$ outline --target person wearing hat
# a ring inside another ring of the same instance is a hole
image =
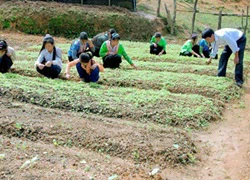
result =
[[[160,32],[157,32],[153,35],[155,36],[152,36],[150,43],[151,44],[150,47],[150,54],[160,55],[165,54],[166,54],[166,46],[167,42],[166,41],[162,36]]]
[[[73,41],[71,45],[69,50],[68,51],[68,61],[70,62],[76,59],[78,59],[80,54],[84,52],[91,51],[91,52],[95,52],[95,48],[92,42],[88,38],[88,36],[86,32],[81,32],[79,38],[79,39]]]
[[[111,39],[104,42],[101,47],[99,55],[101,56],[103,60],[103,64],[104,68],[113,68],[111,69],[119,68],[122,61],[122,56],[126,59],[128,63],[136,69],[137,69],[137,67],[133,62],[129,56],[127,54],[122,44],[120,42],[119,44],[120,37],[118,33],[114,33],[111,35]]]
[[[89,51],[85,53],[83,53],[81,54],[78,59],[72,61],[67,64],[66,71],[66,78],[69,79],[70,77],[70,69],[72,66],[76,66],[78,74],[79,74],[81,80],[85,82],[97,82],[99,79],[99,72],[103,72],[104,70],[103,66],[98,63],[94,60],[92,58],[93,56],[91,52]]]
[[[62,53],[60,48],[56,47],[55,46],[54,40],[52,36],[48,34],[46,34],[45,38],[44,36],[42,47],[40,51],[39,56],[35,64],[37,72],[49,78],[53,78],[51,79],[57,78],[61,71],[62,65]]]
[[[198,35],[196,34],[192,34],[189,40],[187,40],[181,48],[181,51],[179,55],[182,56],[187,56],[191,57],[193,55],[195,57],[199,57],[200,59],[201,55],[199,54],[200,50],[199,44],[198,46],[196,43]]]
[[[8,72],[13,64],[13,62],[16,58],[15,50],[12,47],[8,46],[7,42],[4,40],[0,40],[0,71],[1,73],[5,73]]]
[[[92,40],[91,40],[95,47],[95,53],[94,51],[93,56],[100,57],[99,54],[101,46],[104,42],[110,39],[112,34],[117,32],[116,31],[116,30],[112,28],[110,29],[108,30],[110,31],[100,33],[93,37]]]
[[[225,45],[224,50],[223,50],[219,60],[218,68],[218,72],[217,76],[221,76],[224,77],[226,76],[226,72],[228,60],[232,53],[234,54],[235,73],[235,77],[236,85],[241,88],[243,84],[244,80],[243,79],[243,66],[244,52],[246,44],[246,38],[243,32],[237,29],[229,28],[223,28],[216,31],[212,31],[214,30],[210,28],[206,28],[202,33],[202,38],[206,39],[207,43],[211,43],[212,49],[212,53],[211,51],[210,57],[207,61],[207,64],[210,64],[212,60],[216,55],[218,51],[220,45]]]

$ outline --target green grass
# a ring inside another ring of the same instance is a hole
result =
[[[218,60],[214,60],[211,65],[205,65],[205,59],[184,57],[178,56],[181,45],[174,44],[168,44],[167,49],[167,54],[162,56],[149,55],[149,43],[121,41],[130,57],[132,58],[139,68],[139,70],[134,70],[124,59],[120,69],[113,70],[107,69],[102,73],[98,84],[94,83],[87,84],[82,82],[76,82],[78,75],[74,66],[71,70],[72,80],[63,80],[67,61],[67,51],[71,44],[56,44],[63,51],[63,68],[59,79],[53,80],[45,78],[36,72],[34,63],[39,53],[41,47],[36,45],[27,48],[17,52],[18,59],[14,64],[15,72],[28,77],[24,77],[17,74],[7,74],[1,75],[2,95],[6,93],[11,96],[22,101],[36,104],[47,107],[57,108],[99,114],[108,117],[136,120],[146,123],[151,122],[174,126],[189,128],[190,127],[200,127],[207,126],[210,121],[219,119],[223,110],[222,102],[227,102],[232,99],[240,97],[242,91],[234,85],[233,74],[234,66],[232,61],[228,63],[228,78],[220,78],[216,77]],[[250,54],[246,50],[245,59],[245,71],[249,72],[248,65],[250,61]],[[102,63],[101,58],[95,58],[98,62]]]
[[[89,84],[72,82],[73,81],[54,80],[43,78],[32,78],[28,77],[24,78],[20,75],[7,73],[9,74],[0,74],[1,90],[1,95],[6,96],[10,95],[16,99],[27,102],[47,107],[65,109],[77,111],[82,111],[86,113],[93,113],[103,115],[108,117],[125,118],[136,120],[143,122],[154,122],[168,125],[186,127],[186,126],[199,127],[202,121],[206,121],[209,122],[217,119],[220,117],[222,108],[219,107],[219,102],[209,98],[194,94],[173,94],[166,90],[145,90],[134,88],[111,87],[105,86],[97,89],[89,87]]]

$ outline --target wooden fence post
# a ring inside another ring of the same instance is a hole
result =
[[[157,17],[160,17],[160,12],[161,0],[158,0],[158,4],[157,13]]]
[[[167,7],[166,3],[165,2],[165,7],[167,15],[167,20],[168,24],[170,27],[170,34],[173,34],[174,33],[174,29],[173,22],[171,18],[171,14]]]
[[[193,15],[192,24],[192,26],[191,35],[194,31],[195,18],[197,10],[197,6],[198,0],[196,0],[194,4]]]
[[[219,15],[218,25],[218,29],[221,29],[222,15],[222,10],[220,10]]]
[[[242,13],[241,22],[241,26],[243,30],[244,28],[244,10],[242,8]]]
[[[249,11],[249,6],[247,6],[247,11],[246,20],[246,24],[244,30],[245,35],[247,32],[248,21]]]

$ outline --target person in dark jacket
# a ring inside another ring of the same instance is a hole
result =
[[[13,62],[16,58],[15,50],[12,47],[8,46],[7,42],[4,40],[0,40],[0,71],[1,73],[5,73],[8,72],[13,64]]]
[[[110,29],[108,30],[110,31],[100,33],[93,37],[92,40],[93,45],[94,43],[95,49],[95,53],[94,51],[93,56],[100,57],[99,55],[100,49],[103,43],[111,38],[111,35],[114,33],[116,33],[116,30],[112,28]]]

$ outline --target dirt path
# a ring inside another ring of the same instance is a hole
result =
[[[196,143],[205,146],[199,149],[204,149],[203,152],[200,152],[200,161],[197,165],[199,166],[191,166],[187,168],[182,168],[178,170],[178,174],[175,170],[170,170],[170,169],[162,171],[162,175],[163,179],[193,179],[216,180],[226,179],[235,180],[250,180],[250,111],[250,81],[249,79],[244,88],[246,94],[242,97],[240,101],[233,102],[227,105],[227,108],[225,112],[223,121],[212,123],[209,127],[207,131],[197,133],[194,138],[198,141],[200,141],[203,143]]]

